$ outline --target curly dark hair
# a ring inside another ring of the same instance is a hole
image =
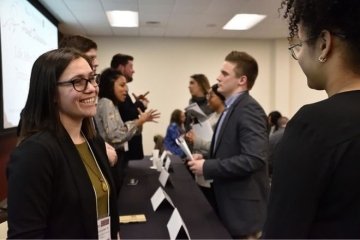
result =
[[[360,36],[360,0],[283,0],[279,10],[285,10],[282,14],[285,19],[288,19],[289,25],[289,36],[294,38],[298,33],[298,24],[301,23],[308,37],[313,39],[308,43],[314,44],[318,35],[324,30],[327,30],[335,35],[342,36],[342,40],[346,41],[347,51],[347,61],[357,69],[360,63],[360,46],[359,42]]]

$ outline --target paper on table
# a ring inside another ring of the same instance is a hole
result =
[[[146,222],[146,218],[144,214],[137,214],[133,215],[127,215],[119,216],[119,222],[121,223],[125,223],[142,222]]]
[[[188,147],[186,142],[182,136],[181,136],[176,139],[176,143],[179,145],[182,150],[186,155],[188,159],[193,160],[192,154]]]

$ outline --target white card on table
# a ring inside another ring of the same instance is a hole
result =
[[[166,184],[168,180],[169,176],[169,175],[168,171],[164,168],[163,167],[159,176],[159,180],[162,186],[165,187]]]
[[[167,224],[168,232],[169,230],[170,239],[176,239],[181,229],[182,226],[189,240],[190,238],[190,237],[187,229],[177,209],[178,208],[175,208]]]
[[[166,193],[160,186],[153,195],[150,200],[154,211],[158,210],[157,209],[163,201],[165,199],[169,202],[172,207],[174,207],[174,205],[172,201],[168,195]]]
[[[164,166],[167,171],[168,171],[171,163],[171,159],[168,157],[166,157],[165,166]]]

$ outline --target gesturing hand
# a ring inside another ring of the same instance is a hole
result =
[[[141,94],[138,96],[133,93],[132,94],[136,101],[140,100],[144,100],[148,101],[149,100],[145,97],[149,94],[149,91],[145,92],[147,93]]]
[[[138,96],[133,93],[132,92],[132,96],[136,99],[134,100],[139,101],[145,106],[146,109],[149,103],[149,101],[146,97],[147,94],[148,96],[149,92],[148,90],[145,94],[138,95]]]
[[[138,108],[139,115],[138,119],[139,119],[141,125],[146,122],[156,122],[156,123],[158,122],[154,120],[157,119],[160,117],[160,112],[157,112],[159,111],[155,109],[151,109],[145,112],[142,112],[140,108]]]

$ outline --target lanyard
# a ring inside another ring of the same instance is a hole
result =
[[[109,186],[108,185],[106,178],[104,176],[100,167],[98,164],[98,163],[92,149],[85,136],[83,135],[89,148],[95,162],[103,179],[104,179],[106,185]],[[109,216],[110,210],[110,205],[109,201],[110,195],[109,197],[110,192],[110,188],[108,187],[107,196],[107,203],[108,201],[107,208],[108,208],[107,212],[107,216]],[[93,191],[94,189],[96,203],[97,219],[99,218],[98,208],[98,204],[96,191],[93,185]]]

